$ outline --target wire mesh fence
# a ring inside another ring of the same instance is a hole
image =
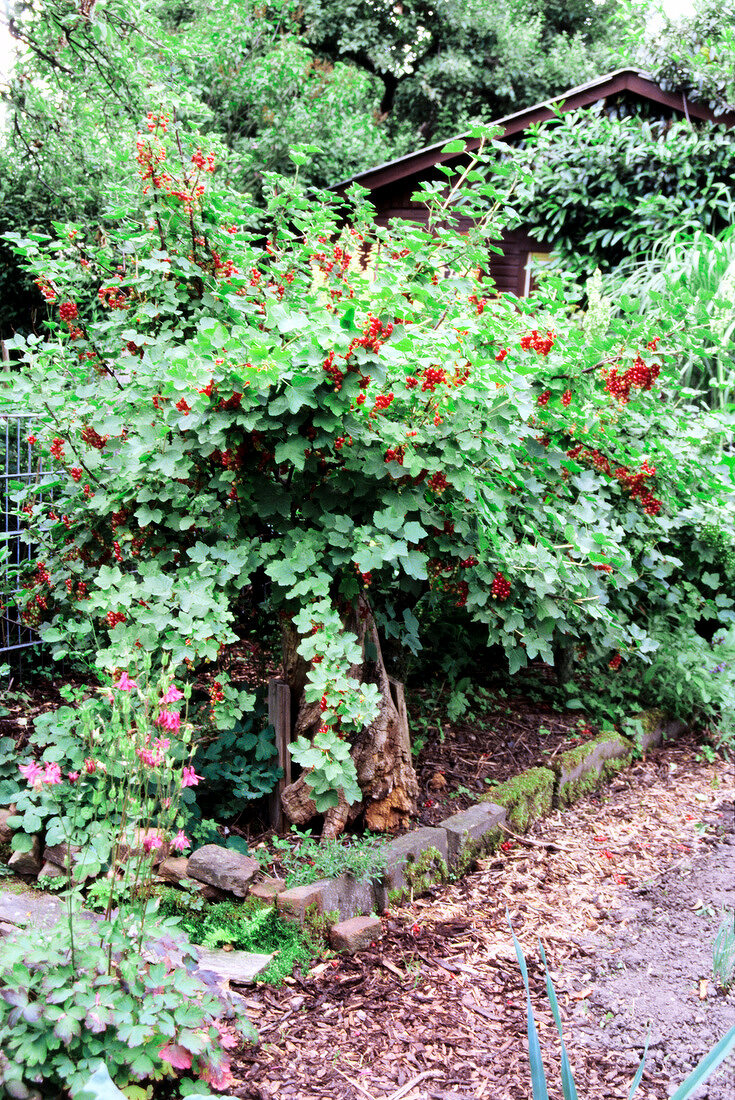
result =
[[[27,530],[23,528],[18,496],[29,486],[36,486],[37,497],[50,499],[53,490],[47,483],[50,477],[29,440],[36,418],[28,413],[4,413],[0,414],[0,445],[4,448],[0,458],[0,470],[2,501],[0,557],[0,665],[8,663],[16,674],[20,672],[23,659],[41,641],[35,631],[23,622],[13,598],[20,589],[18,568],[34,557],[34,547],[26,540]]]

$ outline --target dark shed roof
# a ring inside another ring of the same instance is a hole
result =
[[[531,125],[554,118],[560,108],[569,111],[590,106],[609,97],[627,93],[634,99],[649,101],[689,119],[722,123],[728,126],[735,126],[735,112],[724,112],[718,115],[704,105],[690,101],[684,95],[665,91],[650,75],[636,69],[626,68],[604,75],[543,102],[494,120],[490,124],[501,128],[500,140],[518,136]],[[465,154],[441,153],[450,140],[466,140],[464,153],[476,151],[480,144],[480,139],[461,134],[357,174],[333,186],[333,190],[343,192],[353,181],[372,191],[372,190],[396,183],[408,177],[418,177],[436,165],[459,159]]]

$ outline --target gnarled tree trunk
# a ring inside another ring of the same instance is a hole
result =
[[[357,635],[362,647],[363,658],[360,664],[350,668],[350,675],[360,682],[371,681],[377,683],[380,691],[380,709],[374,721],[357,735],[353,742],[351,752],[363,801],[350,807],[340,793],[340,804],[326,812],[322,838],[335,837],[364,810],[366,827],[378,832],[393,832],[406,824],[416,809],[418,785],[412,761],[408,722],[402,685],[388,676],[383,659],[376,625],[368,601],[361,595],[357,606],[355,620],[345,625]],[[284,656],[283,673],[299,700],[294,736],[313,737],[321,722],[319,703],[305,703],[303,691],[309,667],[296,652],[299,640],[293,631],[284,637]],[[292,823],[302,825],[314,818],[317,813],[304,773],[282,792],[282,804],[285,815]],[[365,643],[369,637],[377,653],[374,663],[365,660]]]

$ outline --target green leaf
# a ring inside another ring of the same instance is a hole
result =
[[[506,909],[506,918],[510,927],[526,994],[527,1018],[527,1029],[533,1100],[548,1100],[548,1093],[539,1040],[532,1006],[526,961]]]
[[[73,1100],[127,1100],[125,1094],[114,1084],[104,1063],[100,1063],[95,1071],[81,1087],[73,1091]]]
[[[670,1100],[688,1100],[700,1085],[705,1082],[714,1071],[730,1054],[735,1048],[735,1026],[733,1026],[708,1053],[672,1096]]]
[[[564,1100],[578,1100],[578,1095],[571,1071],[571,1067],[564,1042],[562,1025],[558,1002],[551,978],[543,946],[539,940],[540,954],[544,965],[547,994],[554,1019],[560,1039],[561,1051],[561,1081]]]
[[[443,146],[441,150],[442,154],[452,154],[464,152],[466,145],[465,141],[462,139],[456,139]]]
[[[247,841],[242,836],[232,835],[226,838],[225,848],[233,850],[243,855],[249,855],[250,851]]]

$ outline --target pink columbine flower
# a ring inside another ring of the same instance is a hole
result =
[[[170,738],[157,738],[154,744],[154,747],[157,753],[162,754],[166,753],[170,747],[171,743]]]
[[[80,772],[70,771],[68,774],[68,778],[70,782],[75,782],[79,778]]]
[[[41,782],[50,785],[60,784],[62,781],[61,770],[59,764],[51,762],[46,764],[43,774],[41,777]]]
[[[181,787],[184,788],[198,785],[201,780],[203,780],[203,777],[197,774],[192,766],[184,766],[182,772]]]
[[[162,701],[167,704],[179,701],[184,698],[183,694],[174,684],[170,687],[164,696]]]
[[[170,846],[172,850],[182,851],[191,846],[191,842],[185,835],[181,829],[180,829],[177,834],[172,840]]]
[[[153,768],[159,763],[159,759],[153,751],[149,749],[137,749],[136,753],[142,763],[148,767]]]
[[[180,728],[180,715],[176,712],[163,709],[155,720],[156,724],[167,730],[176,731]]]
[[[30,785],[34,785],[40,780],[44,773],[44,769],[35,761],[30,761],[29,763],[19,766],[19,770]]]
[[[115,685],[119,691],[128,692],[136,688],[137,688],[137,683],[130,679],[127,672],[123,671],[117,684]]]
[[[145,836],[143,840],[143,848],[145,853],[147,854],[154,850],[161,848],[163,843],[160,837],[154,834]]]

